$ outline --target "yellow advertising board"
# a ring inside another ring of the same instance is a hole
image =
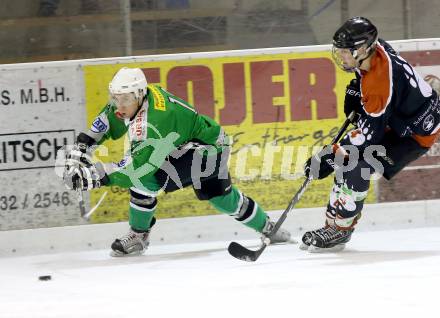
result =
[[[108,84],[117,70],[124,66],[142,68],[149,83],[159,84],[169,91],[193,104],[198,111],[215,119],[233,139],[233,149],[230,164],[230,172],[234,182],[242,191],[252,197],[266,210],[277,210],[285,208],[303,180],[298,177],[304,162],[311,153],[313,147],[328,144],[344,120],[343,103],[346,85],[353,76],[337,69],[331,59],[330,52],[314,52],[272,54],[233,56],[190,59],[162,60],[138,63],[91,65],[84,66],[88,126],[108,100]],[[214,214],[215,210],[206,203],[198,201],[191,188],[160,196],[156,217],[175,217]],[[93,216],[93,222],[109,222],[127,219],[129,197],[126,189],[113,187],[91,192],[91,206],[96,203],[105,190],[108,194]],[[323,206],[323,213],[333,181],[331,177],[321,181],[314,181],[297,206],[302,207]],[[105,142],[109,156],[99,156],[102,161],[118,161],[123,157],[124,140]],[[374,191],[370,191],[368,202],[374,201]]]

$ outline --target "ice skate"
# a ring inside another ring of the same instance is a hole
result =
[[[135,256],[144,254],[149,244],[149,237],[150,231],[137,232],[132,229],[130,229],[129,233],[120,238],[116,239],[111,246],[112,250],[111,252],[111,256],[116,257],[131,256]]]
[[[346,230],[340,229],[333,225],[331,226],[328,225],[324,227],[313,231],[309,231],[304,234],[302,238],[302,243],[300,246],[300,250],[307,250],[312,253],[329,252],[337,252],[341,251],[345,248],[345,244],[350,241],[354,228]]]
[[[290,243],[297,243],[291,236],[290,232],[282,228],[280,228],[273,236],[271,239],[271,244]],[[268,218],[264,227],[261,234],[268,235],[275,225],[275,222],[272,221]]]

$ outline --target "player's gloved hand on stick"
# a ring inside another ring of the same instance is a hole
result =
[[[65,185],[68,189],[75,190],[79,189],[85,191],[89,191],[100,187],[108,183],[109,179],[106,173],[102,164],[100,162],[96,163],[87,165],[72,166],[65,170],[63,178]]]
[[[66,159],[65,166],[87,166],[92,164],[92,146],[96,144],[96,141],[92,138],[84,133],[80,133],[77,138],[77,142],[71,146],[65,146],[63,150],[65,151],[65,161]]]
[[[327,145],[321,150],[307,160],[304,166],[304,173],[307,178],[314,179],[323,179],[329,176],[334,170],[334,158],[335,156],[333,150],[334,147],[331,145]]]
[[[88,149],[87,145],[80,143],[75,143],[74,145],[66,147],[66,152],[65,157],[66,155],[66,160],[65,165],[68,166],[87,166],[92,164],[92,160],[90,151]]]
[[[356,125],[363,106],[362,107],[361,98],[360,85],[359,81],[355,78],[350,81],[349,85],[346,86],[346,91],[344,103],[344,112],[347,119],[353,110],[356,114],[351,122],[352,124]]]

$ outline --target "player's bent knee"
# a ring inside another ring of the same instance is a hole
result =
[[[200,189],[194,188],[194,192],[199,200],[209,200],[215,197],[222,196],[227,194],[231,192],[232,186],[230,175],[229,174],[227,179],[219,179],[218,176],[206,180],[202,180],[200,185]]]

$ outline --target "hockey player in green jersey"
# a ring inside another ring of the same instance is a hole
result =
[[[137,255],[145,252],[149,243],[149,233],[155,222],[154,214],[157,203],[157,195],[160,190],[171,192],[192,185],[198,200],[208,200],[213,207],[260,233],[269,233],[274,224],[258,204],[232,184],[227,165],[230,150],[229,139],[222,128],[212,119],[199,113],[191,105],[157,85],[148,85],[144,74],[140,68],[121,68],[109,84],[110,100],[96,118],[87,132],[78,134],[77,142],[67,155],[66,167],[63,178],[67,188],[87,191],[104,186],[114,185],[130,189],[129,214],[129,233],[115,240],[111,246],[113,256]],[[88,151],[92,146],[103,143],[107,139],[118,139],[128,133],[130,148],[123,159],[118,163],[93,163],[89,160]],[[286,242],[290,240],[290,233],[280,228],[271,242]]]

